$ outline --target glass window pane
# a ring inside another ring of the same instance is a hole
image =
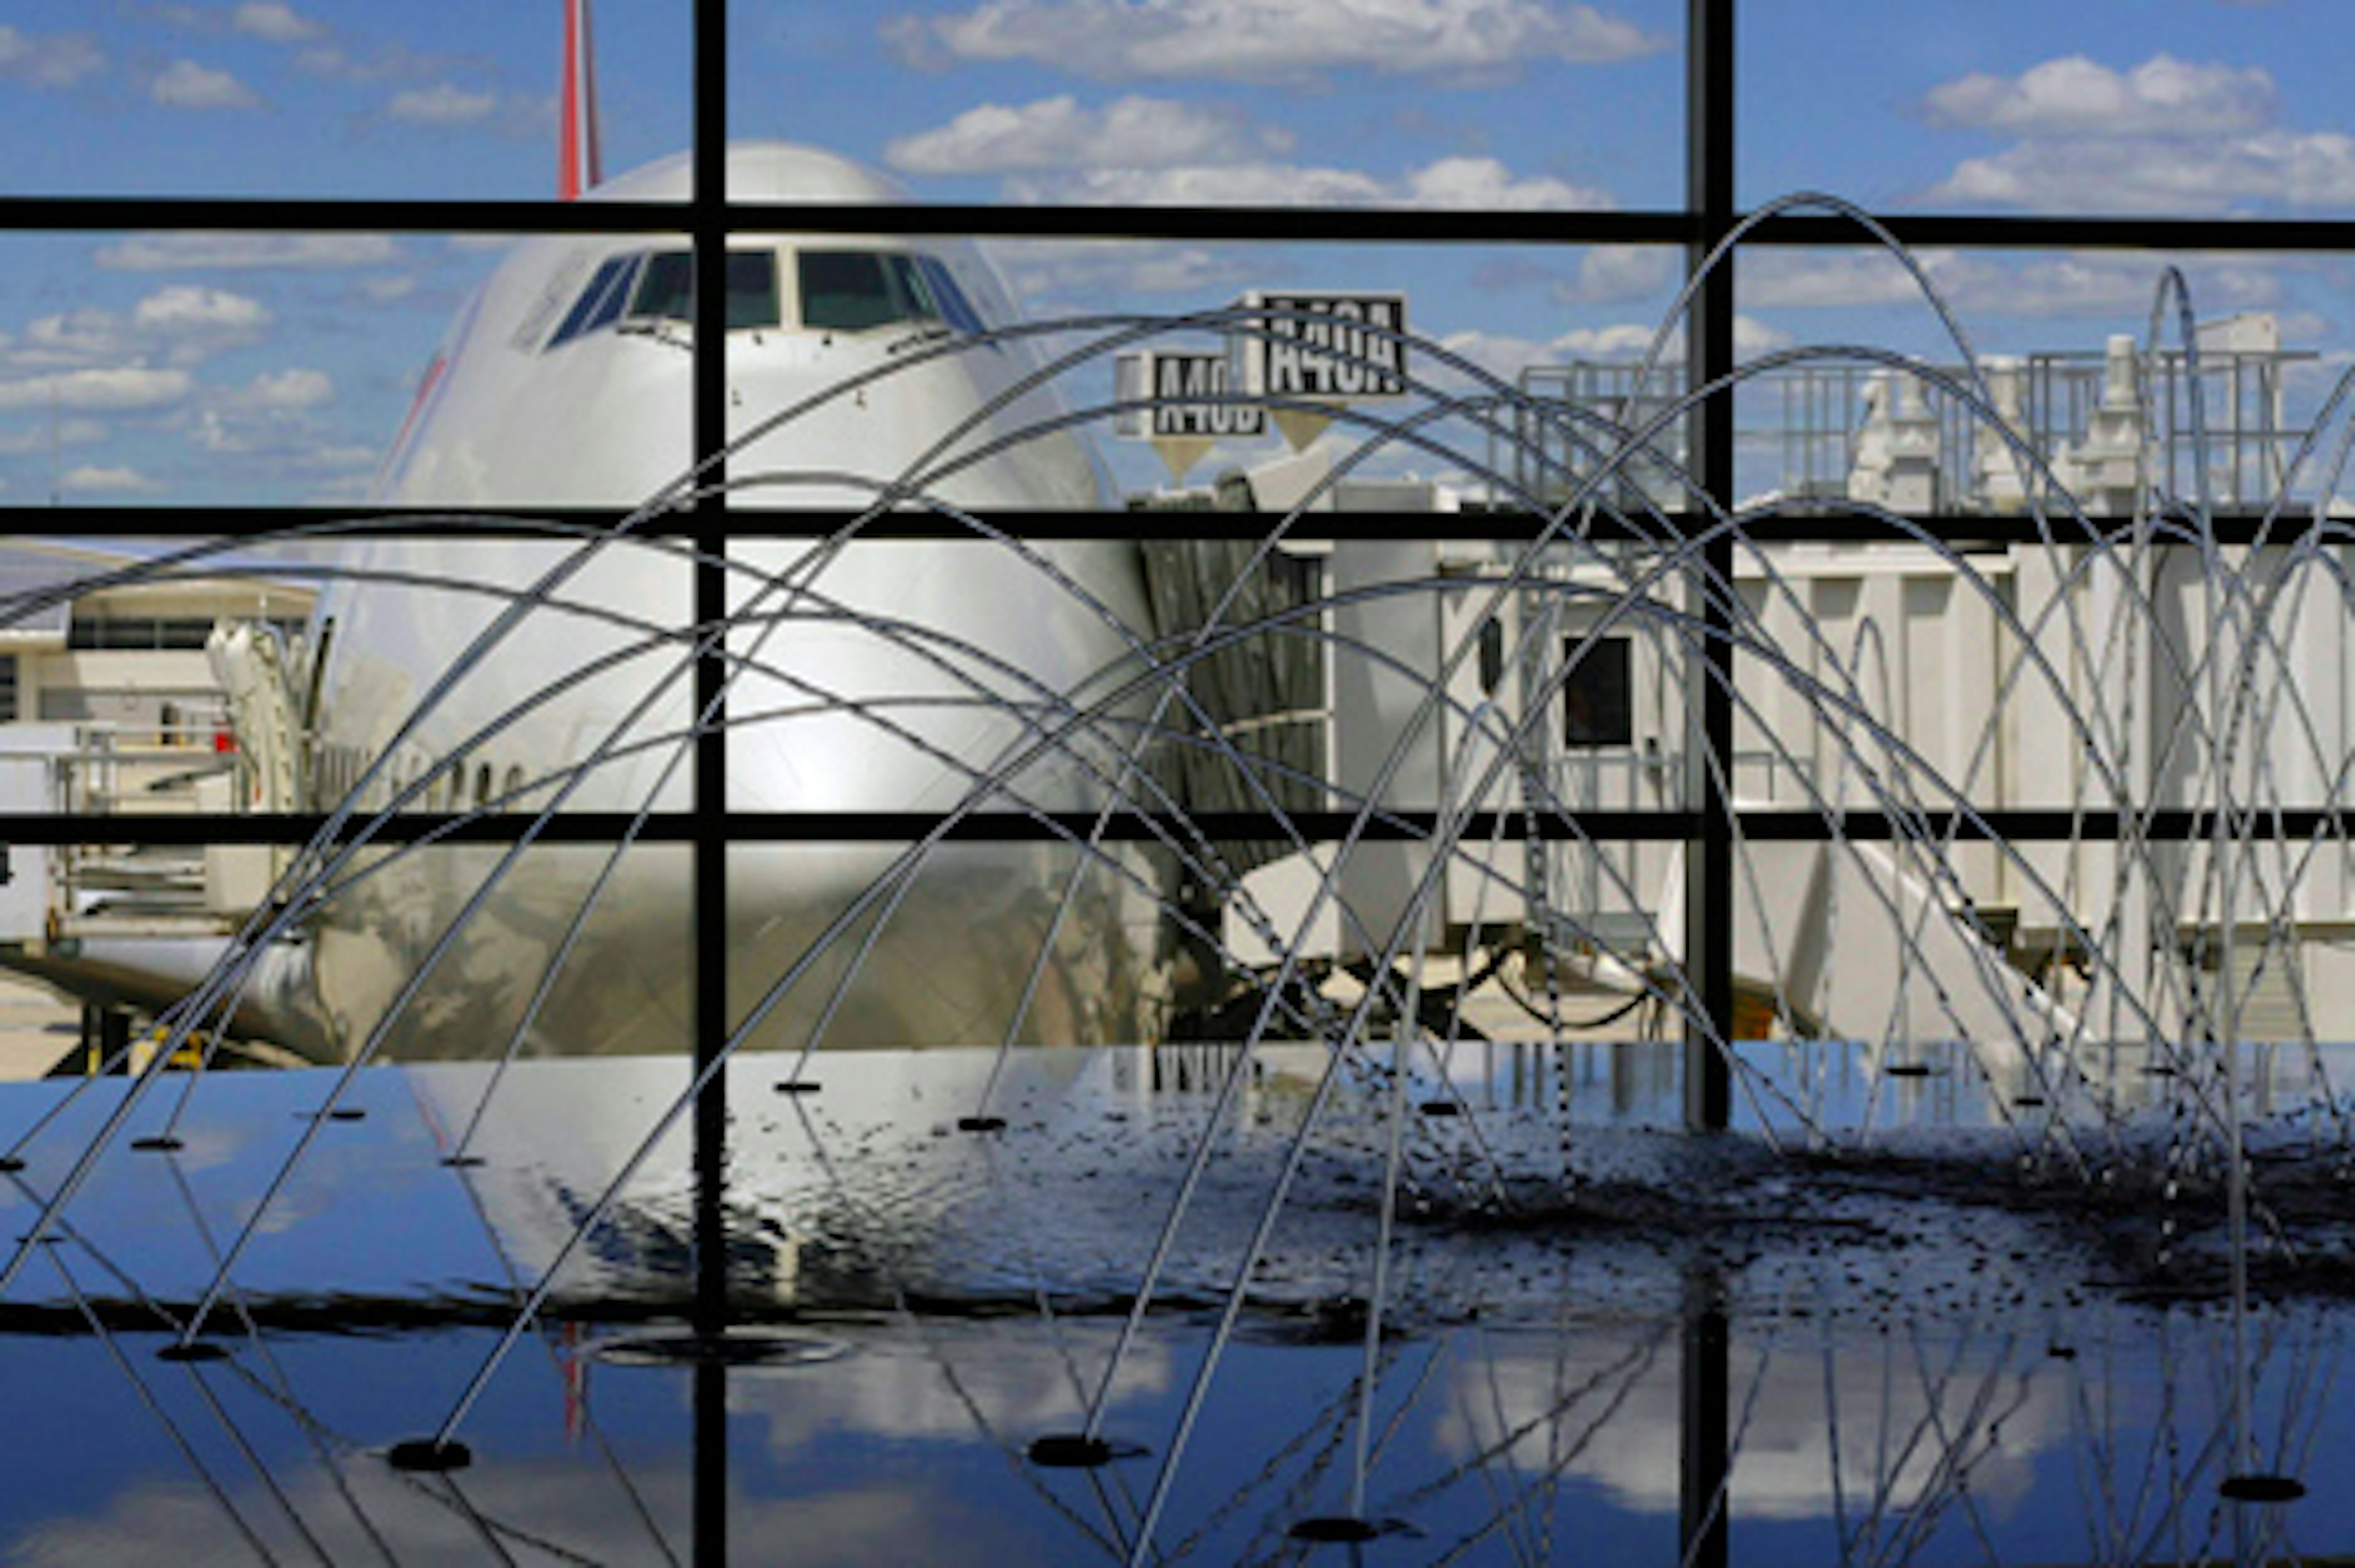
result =
[[[1958,342],[1938,317],[1923,285],[1897,257],[1876,249],[1759,250],[1747,252],[1737,278],[1742,316],[1753,346],[1792,352],[1812,344],[1852,346],[1916,357],[1934,374],[1927,379],[1893,373],[1857,354],[1831,351],[1750,384],[1742,393],[1742,493],[1844,496],[1886,488],[1859,468],[1886,472],[1891,434],[1918,429],[1928,444],[1920,485],[1897,510],[1983,509],[2020,493],[2009,467],[1955,395],[1967,385],[1966,348],[1987,378],[1987,389],[2061,484],[2092,506],[2114,512],[2129,504],[2099,477],[2094,453],[2125,441],[2127,468],[2179,502],[2198,493],[2197,460],[2205,457],[2212,501],[2230,509],[2261,508],[2280,493],[2310,504],[2329,483],[2319,454],[2294,464],[2345,354],[2335,309],[2341,267],[2283,254],[1925,251],[1913,259],[1965,336]],[[2179,304],[2188,299],[2199,349],[2198,397],[2184,351]]]
[[[549,5],[351,5],[340,0],[117,6],[63,0],[24,0],[8,7],[0,57],[0,114],[11,129],[11,194],[509,198],[553,197],[558,192],[557,116],[562,8]],[[594,37],[604,170],[615,175],[687,146],[691,36],[680,6],[659,0],[604,0],[595,7]]]
[[[2342,16],[2327,8],[2161,0],[2124,9],[1998,1],[1925,13],[1914,7],[1807,4],[1751,8],[1739,29],[1741,201],[1752,206],[1793,190],[1827,190],[1867,205],[1944,210],[2345,217],[2355,212],[2355,163],[2349,158]]]
[[[924,199],[1141,206],[1223,203],[1566,209],[1673,205],[1681,196],[1684,5],[1678,0],[1601,0],[1589,4],[1374,5],[1036,4],[1010,9],[981,0],[937,0],[870,13],[805,0],[740,4],[731,11],[731,135],[819,142],[903,183]]]

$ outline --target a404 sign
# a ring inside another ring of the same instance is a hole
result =
[[[1406,302],[1404,294],[1365,293],[1253,293],[1245,294],[1238,304],[1252,315],[1247,328],[1233,337],[1239,390],[1254,397],[1344,402],[1402,397],[1406,389]]]

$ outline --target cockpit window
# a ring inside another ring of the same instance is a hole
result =
[[[780,324],[780,305],[776,253],[767,250],[730,251],[726,260],[726,330],[772,329]],[[629,313],[633,318],[692,323],[695,296],[693,257],[689,251],[664,251],[648,258]]]
[[[930,255],[919,258],[919,266],[948,325],[959,332],[978,336],[986,330],[980,315],[944,263]]]
[[[726,326],[729,331],[772,328],[779,325],[780,314],[776,252],[769,251],[730,251],[726,266]]]
[[[648,260],[628,314],[634,319],[653,318],[691,323],[693,315],[693,260],[690,251],[659,251]]]
[[[960,333],[978,335],[986,329],[981,315],[944,263],[933,257],[903,251],[820,250],[785,252],[794,265],[800,297],[800,326],[817,331],[861,332],[897,325],[945,325]],[[678,250],[608,257],[597,268],[546,345],[548,349],[613,325],[616,321],[693,323],[695,293],[693,252]],[[770,330],[783,325],[784,311],[779,251],[763,249],[728,252],[726,325],[730,332]]]
[[[641,258],[632,255],[610,258],[601,264],[549,343],[549,348],[608,325],[618,316],[630,293],[629,283]]]
[[[896,324],[938,322],[943,315],[913,257],[906,253],[839,251],[802,251],[797,259],[803,326],[812,329],[857,332]]]

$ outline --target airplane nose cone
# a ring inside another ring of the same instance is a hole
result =
[[[730,650],[751,664],[730,690],[730,805],[740,811],[912,813],[1079,811],[1108,800],[1137,737],[1129,703],[1093,712],[1136,667],[1111,616],[1142,616],[1130,549],[1114,545],[1054,546],[1054,571],[993,541],[868,541],[843,549],[815,570],[805,549],[764,542],[734,552],[762,567],[769,587],[743,593]],[[1051,842],[941,844],[911,861],[900,843],[750,845],[730,853],[730,919],[737,1017],[785,984],[791,995],[756,1038],[766,1046],[798,1046],[822,1025],[826,1043],[996,1043],[1008,1030],[1021,1040],[1131,1040],[1140,1033],[1139,988],[1153,934],[1149,875],[1132,859],[1127,877],[1068,844]]]
[[[816,563],[807,551],[776,544],[741,547],[734,554],[761,571],[763,585],[741,594],[730,651],[747,664],[730,695],[730,802],[739,810],[946,811],[972,798],[981,810],[1077,809],[1103,799],[1136,737],[1121,707],[1096,711],[1138,666],[1116,620],[1143,640],[1132,556],[1124,545],[1058,546],[1051,569],[992,541],[881,541],[852,545]]]

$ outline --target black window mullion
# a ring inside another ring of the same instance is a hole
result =
[[[700,1089],[694,1109],[694,1325],[699,1337],[715,1341],[730,1328],[727,1214],[727,1077],[719,1063],[730,1029],[726,857],[730,837],[726,797],[728,748],[721,698],[725,675],[724,649],[715,648],[698,658],[694,674],[693,837],[691,879],[692,1051]],[[724,619],[727,584],[719,560],[725,548],[727,175],[728,0],[695,0],[692,242],[696,284],[693,309],[693,457],[699,472],[692,536],[703,559],[693,573],[694,621],[708,633]],[[726,1371],[717,1355],[698,1366],[694,1389],[693,1557],[698,1564],[728,1563],[730,1475]]]
[[[1687,804],[1700,812],[1700,834],[1686,848],[1685,966],[1694,1008],[1687,1022],[1686,1109],[1688,1126],[1703,1132],[1723,1129],[1731,1115],[1731,1080],[1722,1043],[1734,1038],[1733,933],[1734,839],[1730,795],[1733,734],[1732,612],[1733,540],[1716,530],[1688,577],[1689,613],[1696,618],[1699,645],[1687,656]],[[1733,0],[1689,0],[1687,192],[1701,232],[1687,251],[1689,271],[1709,266],[1691,300],[1686,335],[1688,384],[1696,389],[1718,383],[1735,370],[1733,254],[1712,254],[1736,226]],[[1709,506],[1731,511],[1735,500],[1733,393],[1730,385],[1694,407],[1689,437],[1693,482]]]
[[[610,528],[617,514],[611,508],[536,508],[506,517],[463,517],[445,511],[301,507],[0,507],[0,528],[19,536],[69,534],[83,539],[159,538],[187,541],[262,539],[286,528],[312,524],[348,539],[456,534],[470,538],[580,538],[583,530]],[[1960,548],[2045,542],[2096,543],[2132,528],[2124,518],[1961,513],[1902,515],[1903,530],[1874,516],[1835,509],[1753,517],[1742,528],[1748,541],[1784,543],[1939,542]],[[1369,511],[1302,514],[1286,530],[1286,538],[1304,541],[1382,539],[1478,541],[1533,539],[1550,527],[1550,518],[1538,513],[1469,506],[1458,512]],[[979,507],[974,513],[996,531],[1034,541],[1158,539],[1167,535],[1168,513]],[[730,539],[823,539],[862,517],[847,508],[729,512],[725,533]],[[1685,537],[1708,525],[1704,514],[1678,511],[1657,518],[1598,513],[1579,524],[1585,537],[1599,541],[1656,542],[1666,533]],[[873,517],[858,526],[861,539],[916,540],[974,538],[972,528],[928,511],[911,511]],[[1262,513],[1187,513],[1188,537],[1258,542],[1269,530]],[[2215,539],[2227,546],[2283,539],[2284,520],[2255,510],[2218,512],[2211,517]],[[632,531],[636,539],[695,539],[697,526],[691,513],[684,522],[651,517]],[[2177,542],[2161,536],[2153,544],[2162,551]],[[2187,536],[2179,548],[2202,548]]]
[[[147,230],[207,230],[272,233],[532,234],[629,234],[678,232],[684,209],[677,203],[607,200],[584,205],[547,199],[488,200],[204,198],[150,197],[0,197],[0,232],[120,232]]]
[[[782,229],[819,234],[965,235],[981,238],[1313,243],[1529,243],[1689,245],[1705,241],[1717,226],[1700,208],[1546,213],[1540,225],[1529,213],[1379,208],[1031,207],[917,202],[882,206],[718,202],[719,216],[735,230]],[[317,199],[40,197],[0,198],[0,232],[54,233],[186,229],[288,233],[660,234],[679,232],[697,205],[646,201]],[[2355,251],[2355,219],[2207,219],[2158,214],[2117,216],[1877,212],[1873,219],[1902,242],[1916,247],[2318,252]],[[1744,235],[1746,244],[1838,248],[1868,242],[1866,230],[1847,217],[1796,211],[1769,218]],[[1719,216],[1732,222],[1743,217],[1729,201]]]
[[[1688,614],[1697,618],[1700,645],[1685,657],[1688,768],[1683,803],[1700,816],[1696,833],[1685,845],[1684,967],[1689,997],[1684,1027],[1683,1093],[1686,1126],[1695,1133],[1720,1133],[1731,1124],[1730,1041],[1734,1039],[1733,917],[1736,824],[1732,814],[1733,542],[1723,531],[1712,531],[1687,581]],[[1710,255],[1735,226],[1735,0],[1689,0],[1687,50],[1687,203],[1701,229],[1687,251],[1689,272],[1709,265],[1691,301],[1686,325],[1688,386],[1700,389],[1730,376],[1735,366],[1733,255]],[[1681,1561],[1692,1568],[1726,1568],[1730,1553],[1726,1489],[1732,1465],[1730,1349],[1721,1285],[1705,1264],[1696,1263],[1689,1283],[1679,1371],[1679,1537]],[[1688,437],[1694,478],[1703,507],[1731,510],[1735,499],[1733,392],[1730,384],[1693,408]]]

